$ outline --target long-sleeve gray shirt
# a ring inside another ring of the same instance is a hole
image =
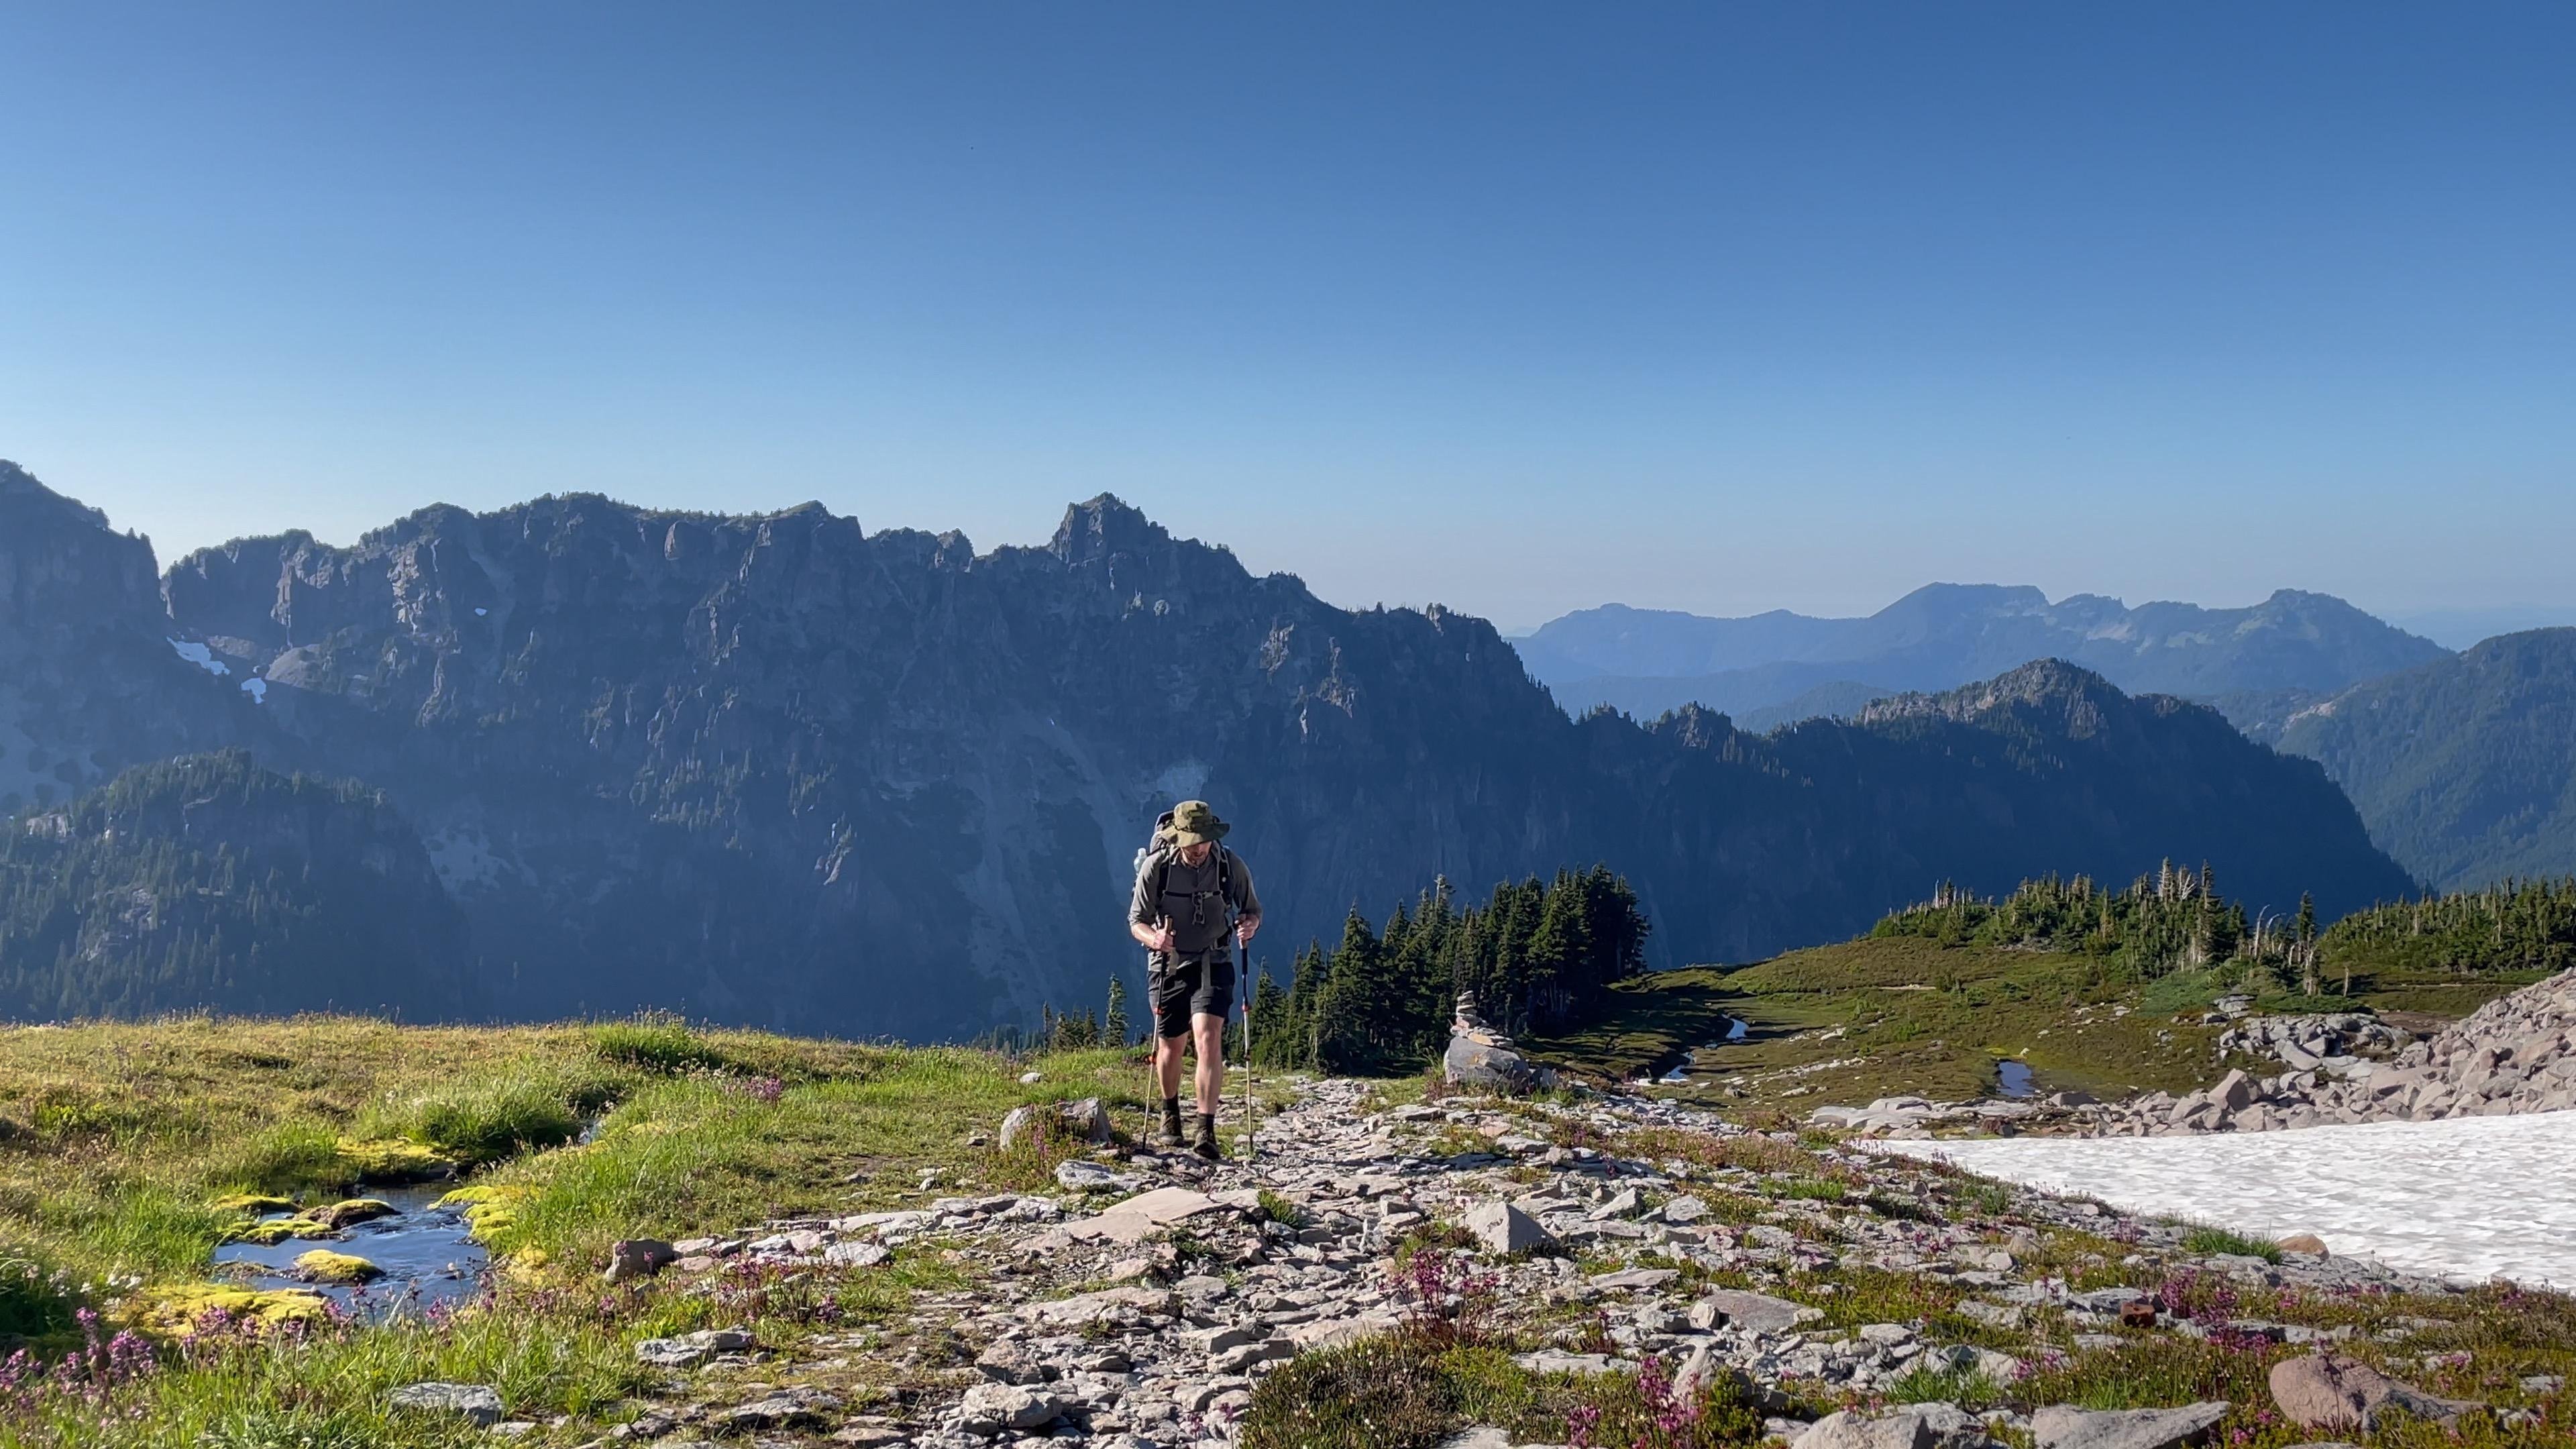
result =
[[[1260,917],[1261,909],[1248,865],[1219,844],[1202,866],[1191,867],[1175,851],[1166,866],[1157,855],[1149,855],[1138,875],[1131,904],[1131,922],[1148,926],[1169,921],[1178,953],[1193,954],[1223,947],[1235,917]],[[1220,895],[1221,877],[1226,890]]]

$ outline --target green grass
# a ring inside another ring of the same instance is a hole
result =
[[[689,1027],[684,1020],[668,1014],[649,1013],[630,1020],[603,1024],[592,1031],[594,1051],[606,1061],[664,1075],[739,1070],[740,1063]]]
[[[2244,984],[2219,972],[2174,972],[2142,985],[2102,957],[1973,945],[1947,946],[1923,937],[1897,936],[1801,950],[1739,968],[1700,967],[1654,975],[1617,986],[1606,1014],[1581,1030],[1523,1042],[1534,1056],[1593,1079],[1634,1080],[1691,1053],[1692,1082],[1669,1090],[1751,1116],[1775,1110],[1794,1120],[1816,1106],[1904,1094],[1963,1101],[1998,1092],[1998,1062],[2009,1057],[2029,1063],[2039,1092],[2078,1088],[2106,1098],[2150,1090],[2187,1091],[2209,1079],[2218,1029],[2199,1020],[2210,1003]],[[2354,998],[2262,995],[2257,1008],[2269,1011],[2343,1010],[2356,1006],[2459,1016],[2519,982],[2519,978],[2429,979],[2393,973],[2357,981]],[[1742,1042],[1724,1041],[1729,1021],[1741,1019],[1750,1029]]]
[[[1140,1079],[1125,1054],[1109,1051],[1020,1059],[965,1049],[904,1049],[643,1024],[424,1030],[342,1018],[284,1021],[183,1020],[0,1030],[0,1330],[55,1355],[77,1336],[71,1315],[85,1305],[119,1315],[202,1292],[214,1246],[241,1214],[210,1206],[233,1193],[274,1193],[310,1205],[351,1195],[364,1168],[441,1154],[499,1193],[482,1236],[504,1255],[497,1302],[442,1323],[329,1328],[301,1348],[252,1340],[198,1348],[161,1373],[114,1390],[107,1405],[41,1396],[24,1410],[0,1407],[0,1449],[148,1444],[446,1449],[484,1440],[477,1432],[384,1409],[390,1387],[427,1378],[495,1384],[517,1416],[570,1415],[595,1438],[640,1388],[632,1342],[673,1331],[747,1321],[766,1345],[790,1354],[822,1325],[871,1326],[886,1351],[852,1357],[827,1380],[855,1404],[960,1360],[944,1330],[917,1322],[918,1295],[961,1291],[982,1268],[922,1246],[869,1270],[665,1278],[604,1294],[596,1273],[616,1238],[734,1231],[774,1217],[922,1204],[921,1177],[936,1174],[935,1194],[1010,1186],[1022,1166],[984,1143],[1012,1106],[1095,1094],[1133,1113]]]
[[[2213,1226],[2200,1226],[2191,1231],[2184,1241],[2184,1248],[2191,1253],[2208,1255],[2227,1254],[2257,1258],[2272,1264],[2280,1264],[2284,1255],[2281,1249],[2270,1240],[2249,1237]]]

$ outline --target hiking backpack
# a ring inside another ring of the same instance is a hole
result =
[[[1134,862],[1135,871],[1141,875],[1151,861],[1156,872],[1149,895],[1159,902],[1166,882],[1166,873],[1179,848],[1173,824],[1174,812],[1166,809],[1158,818],[1147,846],[1137,849]],[[1234,911],[1231,895],[1231,868],[1234,855],[1220,840],[1213,843],[1218,869],[1218,891],[1220,899],[1231,917]]]

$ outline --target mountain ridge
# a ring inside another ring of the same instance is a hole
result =
[[[468,922],[472,971],[501,1015],[613,1014],[653,1005],[722,1020],[954,1038],[1098,995],[1106,976],[1138,969],[1120,921],[1130,857],[1158,808],[1185,794],[1217,799],[1263,886],[1274,962],[1360,904],[1374,916],[1444,876],[1469,887],[1602,859],[1630,875],[1656,924],[1659,960],[1740,959],[1854,930],[1945,877],[1996,889],[2048,868],[2131,875],[2165,855],[2212,855],[2246,893],[2360,904],[2410,888],[2319,772],[2099,686],[2116,748],[2053,740],[2044,721],[1908,719],[1748,735],[1720,716],[1568,719],[1489,622],[1448,610],[1337,610],[1287,574],[1253,575],[1225,548],[1180,538],[1108,494],[1069,507],[1048,543],[975,552],[963,535],[864,529],[815,505],[749,517],[643,510],[594,495],[558,495],[481,514],[433,506],[337,548],[296,532],[191,552],[162,576],[168,615],[138,622],[157,709],[206,711],[197,734],[247,749],[263,768],[365,782],[402,811]],[[140,738],[92,762],[105,772],[181,752]],[[171,638],[229,671],[221,680],[175,654]],[[2133,771],[2113,752],[2155,742]]]
[[[1824,619],[1778,611],[1731,620],[1610,605],[1566,615],[1515,641],[1536,676],[1573,709],[1604,701],[1642,717],[1687,700],[1744,713],[1778,707],[1802,692],[1862,680],[1900,690],[1942,690],[1990,677],[2037,657],[2062,657],[2099,672],[2125,690],[2202,697],[2288,687],[2330,689],[2448,656],[2442,647],[2400,631],[2332,596],[2285,588],[2244,609],[2213,609],[2162,600],[2132,607],[2106,595],[2074,594],[2053,603],[2032,586],[1930,584],[1861,619]]]

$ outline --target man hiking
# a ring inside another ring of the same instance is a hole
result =
[[[1156,1064],[1163,1100],[1163,1119],[1158,1141],[1167,1146],[1187,1145],[1205,1159],[1220,1156],[1215,1121],[1223,1086],[1223,1031],[1234,997],[1233,945],[1253,939],[1262,915],[1249,870],[1240,858],[1218,842],[1230,829],[1203,800],[1177,804],[1139,868],[1130,911],[1130,935],[1152,952],[1147,991],[1157,1036]],[[1178,1106],[1183,1049],[1194,1042],[1197,1061],[1195,1131],[1185,1139]]]

